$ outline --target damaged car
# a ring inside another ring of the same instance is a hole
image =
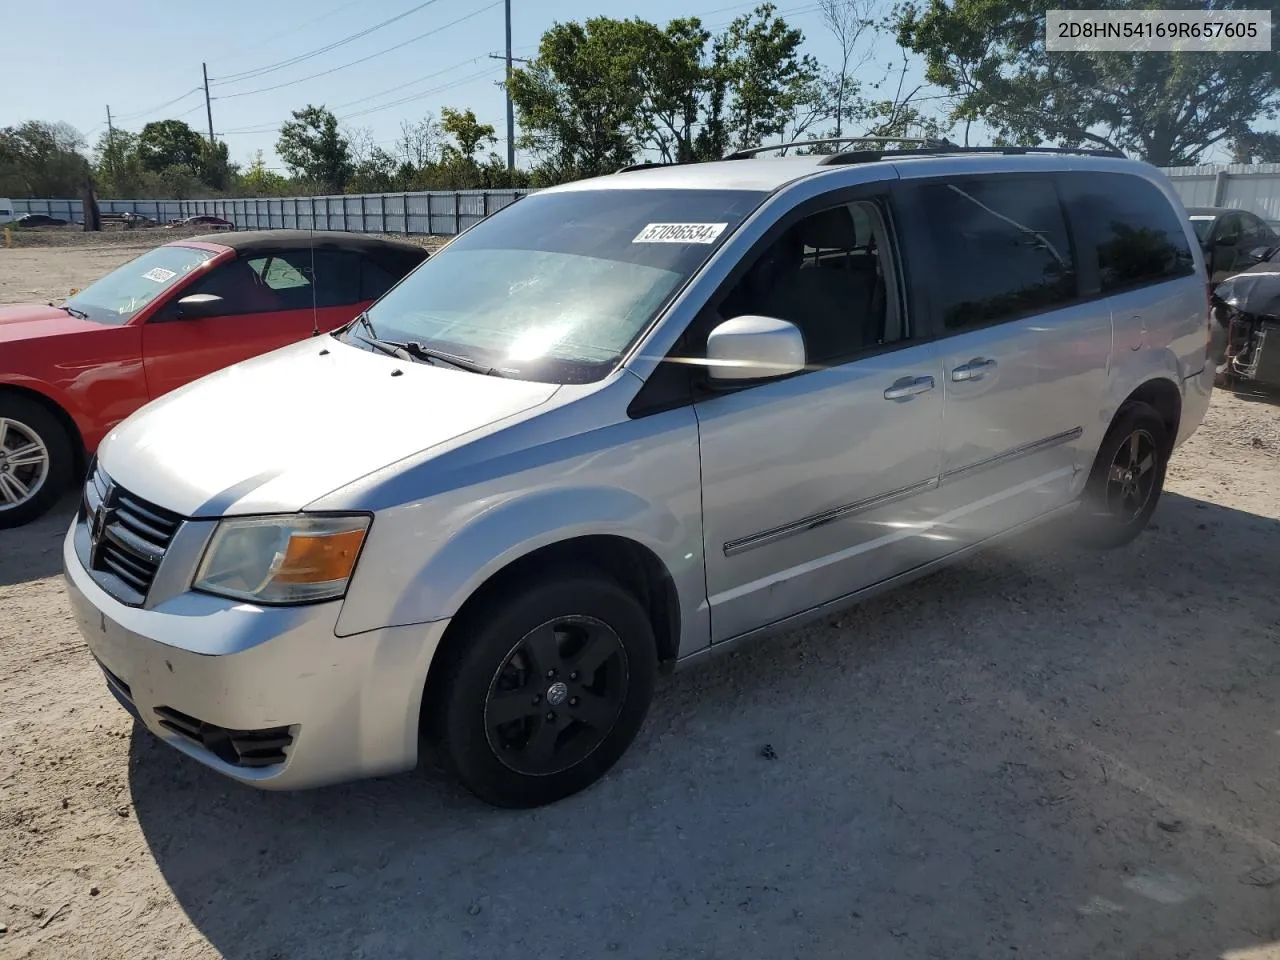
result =
[[[1280,243],[1256,252],[1257,263],[1229,277],[1213,289],[1210,299],[1216,338],[1221,347],[1216,358],[1219,378],[1225,385],[1247,380],[1262,386],[1280,387]]]

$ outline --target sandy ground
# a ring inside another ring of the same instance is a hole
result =
[[[1218,393],[1202,430],[1177,454],[1153,527],[1130,547],[1100,556],[1044,541],[1015,543],[832,620],[664,679],[643,733],[612,775],[587,793],[538,812],[498,812],[478,804],[434,770],[296,795],[262,794],[225,781],[138,730],[110,697],[73,626],[59,576],[59,544],[73,508],[0,538],[0,958],[228,958],[254,960],[441,957],[980,958],[1030,957],[1272,960],[1280,955],[1280,664],[1275,596],[1280,556],[1280,409],[1267,401]],[[22,290],[83,282],[108,264],[103,251],[60,251],[53,260],[0,249],[0,278]]]

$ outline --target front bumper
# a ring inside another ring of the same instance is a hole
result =
[[[109,688],[145,727],[175,748],[231,778],[266,789],[297,789],[408,770],[417,763],[420,706],[428,669],[448,621],[381,629],[344,637],[334,634],[341,601],[301,607],[263,607],[190,592],[172,597],[147,610],[117,602],[94,582],[77,555],[76,538],[88,536],[84,523],[75,522],[64,539],[64,574],[74,616],[91,652],[104,669]]]

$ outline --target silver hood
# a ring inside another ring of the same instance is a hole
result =
[[[193,517],[293,511],[367,474],[547,401],[558,389],[557,385],[505,379],[420,363],[404,362],[342,343],[328,336],[296,344],[222,370],[152,402],[118,425],[97,451],[102,468],[123,488],[162,507]]]

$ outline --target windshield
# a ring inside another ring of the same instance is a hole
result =
[[[1194,216],[1190,218],[1194,230],[1198,240],[1202,243],[1206,242],[1214,221],[1214,217],[1198,216]]]
[[[766,195],[755,191],[610,189],[531,195],[475,226],[413,272],[367,312],[372,327],[382,340],[409,342],[475,360],[499,374],[521,379],[562,383],[595,381],[606,375],[681,287]],[[356,327],[344,336],[357,345],[367,328]]]
[[[67,306],[84,313],[88,319],[102,323],[123,324],[191,272],[216,256],[215,252],[184,246],[161,246],[128,262],[77,293],[66,301]]]

